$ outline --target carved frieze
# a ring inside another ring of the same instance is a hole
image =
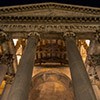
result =
[[[17,32],[24,31],[28,32],[29,31],[38,31],[39,32],[44,31],[48,32],[49,31],[54,31],[58,32],[71,31],[69,30],[76,32],[97,32],[95,31],[100,29],[100,25],[88,25],[74,24],[35,24],[37,23],[33,24],[19,24],[21,23],[17,24],[8,24],[4,23],[6,24],[0,24],[0,29],[7,31],[11,31],[12,33],[12,31]]]

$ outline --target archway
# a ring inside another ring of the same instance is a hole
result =
[[[32,78],[32,83],[29,96],[29,100],[73,100],[74,98],[72,86],[71,81],[69,77],[61,73],[52,71],[47,71],[49,72],[42,72],[36,75]]]

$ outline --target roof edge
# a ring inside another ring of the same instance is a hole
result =
[[[99,14],[100,16],[100,8],[91,7],[83,6],[68,4],[59,3],[51,2],[46,2],[44,3],[38,3],[32,4],[18,5],[14,6],[0,7],[0,14],[5,13],[10,13],[15,12],[26,11],[30,10],[28,11],[32,10],[47,9],[60,9],[72,11],[81,12],[86,13]]]

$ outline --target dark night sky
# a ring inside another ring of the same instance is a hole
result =
[[[47,2],[55,2],[62,3],[71,4],[78,5],[89,6],[96,7],[100,7],[100,0],[0,0],[0,6],[8,6],[15,5],[28,4],[36,3]]]

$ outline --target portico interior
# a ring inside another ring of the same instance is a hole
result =
[[[50,3],[43,3],[35,4],[23,5],[4,7],[0,7],[0,84],[1,100],[74,100],[76,97],[76,100],[100,100],[100,41],[100,8],[87,7],[81,6],[72,5],[56,3]]]

